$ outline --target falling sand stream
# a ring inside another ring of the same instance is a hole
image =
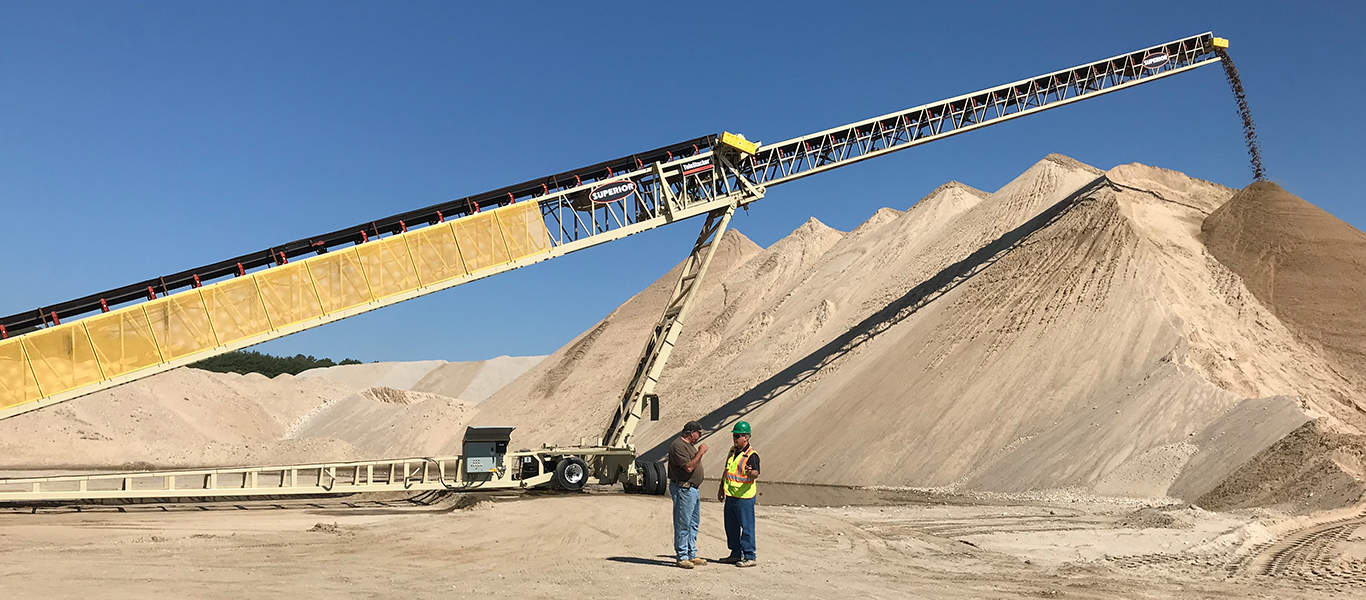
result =
[[[1242,120],[1245,140],[1253,171],[1254,181],[1266,180],[1266,176],[1255,128],[1243,85],[1238,71],[1231,58],[1223,48],[1216,48],[1215,51],[1220,58],[1225,74],[1238,106],[1238,111]]]

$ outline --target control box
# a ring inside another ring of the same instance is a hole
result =
[[[466,475],[488,474],[504,468],[504,460],[511,434],[515,427],[490,427],[468,426],[463,441],[462,458]]]

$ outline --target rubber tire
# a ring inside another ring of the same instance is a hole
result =
[[[655,491],[659,484],[659,479],[658,472],[651,462],[637,461],[637,470],[642,474],[643,483],[639,493],[648,494],[655,494]]]
[[[664,495],[668,493],[668,486],[667,463],[663,462],[652,463],[656,471],[656,486],[652,493],[655,495]]]
[[[557,464],[552,481],[554,482],[555,486],[564,491],[580,491],[585,486],[589,476],[587,464],[581,458],[574,456],[562,458]],[[577,481],[574,482],[572,473],[566,473],[572,469],[576,469],[578,474]]]
[[[624,471],[618,474],[618,479],[622,484],[624,492],[630,494],[641,493],[641,486],[637,484],[633,483],[631,476],[628,472]],[[637,463],[636,467],[639,471],[639,466]]]

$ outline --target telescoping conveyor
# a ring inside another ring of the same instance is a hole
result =
[[[1215,64],[1226,56],[1227,41],[1208,32],[770,144],[761,144],[726,131],[275,246],[200,267],[0,318],[0,419],[16,415],[228,352],[696,216],[706,219],[660,318],[651,331],[632,376],[599,443],[508,452],[505,429],[469,428],[463,456],[303,465],[0,479],[0,502],[64,501],[99,498],[188,498],[263,495],[549,487],[578,490],[590,479],[647,493],[663,493],[665,479],[660,465],[636,461],[632,435],[647,411],[657,419],[660,401],[652,392],[686,320],[691,299],[705,277],[713,249],[737,209],[762,198],[769,187],[939,139]]]

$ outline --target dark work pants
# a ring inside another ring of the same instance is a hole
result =
[[[730,556],[751,560],[756,559],[755,508],[755,498],[740,499],[727,496],[724,500],[724,522]]]

